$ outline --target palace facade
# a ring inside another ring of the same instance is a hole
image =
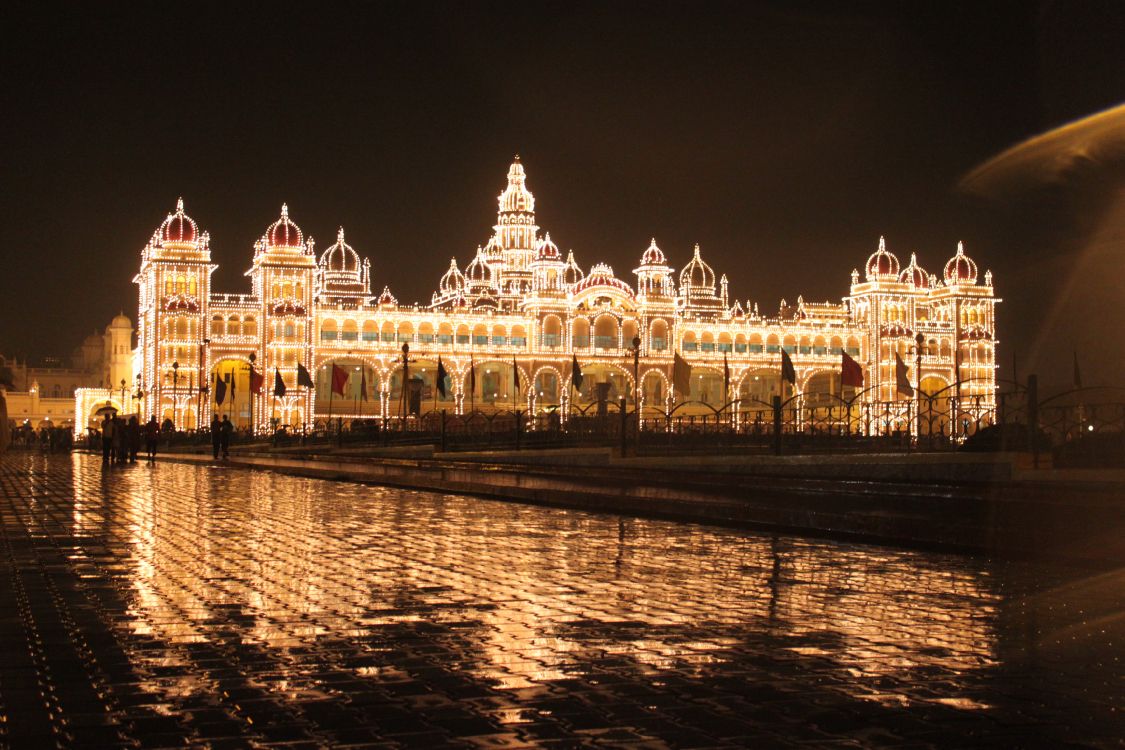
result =
[[[937,275],[924,269],[913,254],[904,266],[880,238],[877,248],[851,276],[847,295],[838,302],[783,301],[775,313],[732,298],[726,274],[717,276],[697,246],[678,274],[654,239],[642,250],[629,282],[603,262],[584,271],[571,251],[564,255],[548,233],[541,233],[523,165],[517,157],[509,170],[491,235],[463,268],[453,257],[428,304],[401,304],[387,285],[373,293],[371,263],[347,243],[343,229],[320,255],[284,207],[253,248],[248,293],[213,291],[210,239],[178,202],[142,250],[138,284],[137,346],[133,351],[133,387],[120,405],[115,391],[78,392],[75,414],[88,414],[109,402],[126,412],[172,420],[180,429],[193,429],[220,412],[242,427],[306,427],[332,419],[397,418],[410,411],[403,393],[403,351],[408,346],[409,379],[421,379],[422,411],[521,410],[536,415],[558,410],[563,419],[601,399],[639,401],[643,416],[709,414],[733,401],[732,411],[762,411],[778,393],[800,409],[824,408],[853,399],[859,403],[885,402],[902,413],[892,428],[909,429],[912,400],[897,393],[896,352],[907,366],[910,383],[925,393],[955,400],[962,411],[990,412],[995,401],[995,298],[991,271],[982,274],[960,244]],[[840,386],[842,350],[863,365],[864,389]],[[692,366],[690,393],[677,393],[673,385],[673,353],[678,353]],[[795,388],[780,380],[781,350],[789,353],[797,373]],[[330,388],[332,364],[349,373],[343,397]],[[439,355],[450,379],[444,396],[434,384]],[[265,378],[261,393],[250,393],[251,367]],[[314,388],[298,386],[298,365],[312,373]],[[580,389],[571,387],[572,362],[576,357],[583,375]],[[285,395],[273,395],[277,376],[285,383]]]

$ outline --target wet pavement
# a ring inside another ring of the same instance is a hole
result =
[[[292,477],[242,469],[163,464],[102,469],[96,457],[10,454],[0,462],[3,573],[0,577],[0,743],[12,747],[588,747],[1121,747],[1125,574],[759,534]]]

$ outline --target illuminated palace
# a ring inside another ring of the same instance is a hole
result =
[[[409,377],[422,379],[422,412],[435,408],[457,413],[518,408],[537,415],[559,409],[563,419],[602,398],[639,400],[645,417],[676,409],[676,414],[711,414],[729,400],[740,411],[763,410],[774,394],[798,395],[797,407],[807,410],[841,403],[839,398],[901,406],[894,428],[909,427],[911,400],[896,388],[896,352],[908,366],[910,383],[924,393],[955,399],[964,412],[988,413],[993,407],[995,391],[995,304],[991,272],[982,273],[960,245],[936,275],[922,268],[913,253],[904,266],[880,239],[877,248],[851,276],[849,294],[839,302],[783,302],[774,314],[731,298],[726,275],[716,276],[697,246],[678,274],[655,240],[642,249],[630,284],[604,262],[583,271],[572,252],[564,255],[548,233],[541,234],[523,166],[517,158],[509,169],[492,234],[463,267],[453,258],[428,304],[401,304],[387,286],[373,295],[371,263],[347,243],[343,229],[320,255],[284,207],[253,248],[249,293],[234,294],[213,292],[210,240],[179,202],[144,247],[138,274],[139,302],[131,390],[120,405],[117,391],[79,391],[75,415],[88,414],[109,400],[124,411],[172,419],[181,430],[208,423],[212,414],[228,414],[240,427],[311,426],[328,418],[397,418],[407,410],[402,395],[402,345],[409,344]],[[866,388],[840,387],[841,350],[862,364]],[[692,366],[690,393],[675,393],[672,356],[676,351]],[[781,349],[789,352],[797,374],[795,386],[780,381]],[[332,364],[349,373],[342,397],[330,388]],[[450,379],[444,396],[433,386],[439,355]],[[249,392],[251,366],[266,379],[260,394]],[[298,364],[313,374],[314,388],[298,386]],[[639,389],[634,382],[633,340],[639,339]],[[571,384],[573,357],[584,375],[579,389]],[[284,396],[273,395],[278,373],[286,387]],[[235,389],[214,387],[216,380],[233,380]]]

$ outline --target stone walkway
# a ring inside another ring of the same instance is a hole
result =
[[[613,517],[223,468],[162,464],[103,469],[95,457],[16,454],[0,461],[3,572],[0,576],[0,743],[14,748],[69,747],[777,747],[1121,747],[1123,696],[1123,574],[1042,567]]]

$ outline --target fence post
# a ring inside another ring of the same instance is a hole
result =
[[[781,455],[782,449],[781,428],[782,430],[782,418],[781,399],[780,395],[774,395],[772,399],[774,436],[774,455]]]
[[[1037,375],[1032,373],[1028,378],[1027,390],[1028,412],[1028,441],[1032,454],[1033,468],[1039,469],[1039,451],[1038,440],[1039,418],[1038,408]]]

